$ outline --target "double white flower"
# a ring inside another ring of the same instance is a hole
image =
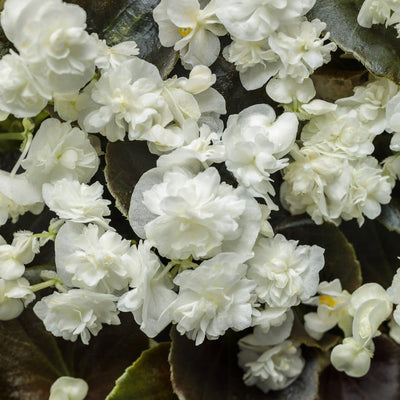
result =
[[[265,104],[259,104],[247,108],[236,115],[231,115],[228,120],[226,129],[223,134],[222,139],[225,149],[226,165],[240,184],[249,189],[251,194],[265,199],[269,207],[276,208],[269,196],[276,194],[271,182],[270,174],[279,171],[288,165],[288,158],[281,158],[290,151],[296,138],[298,121],[294,113],[284,113],[277,118],[273,108]]]
[[[297,305],[302,301],[309,299],[317,290],[319,279],[319,271],[323,268],[324,264],[323,249],[318,246],[298,246],[298,241],[288,240],[281,234],[277,234],[273,239],[259,237],[254,248],[254,257],[248,261],[249,269],[247,276],[256,282],[256,292],[259,300],[271,307],[291,307]]]
[[[81,88],[93,77],[95,68],[94,61],[97,55],[97,45],[94,39],[85,31],[86,25],[86,13],[82,8],[76,5],[64,3],[60,0],[31,0],[22,2],[18,0],[7,0],[1,16],[2,27],[7,37],[14,45],[32,72],[40,82],[42,88],[50,93],[55,92],[70,92]]]
[[[191,256],[195,258],[209,258],[221,252],[234,251],[238,253],[249,253],[255,241],[261,226],[261,213],[257,202],[241,187],[236,189],[225,183],[221,183],[219,173],[215,168],[211,167],[202,172],[195,173],[186,168],[174,167],[170,170],[165,170],[158,168],[149,171],[141,177],[133,192],[129,213],[130,222],[135,232],[141,237],[146,238],[157,248],[161,255],[173,259],[185,259]]]

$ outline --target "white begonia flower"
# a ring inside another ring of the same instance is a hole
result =
[[[274,232],[272,227],[268,220],[270,218],[271,210],[266,204],[264,204],[258,203],[260,208],[261,214],[261,223],[260,234],[267,237],[272,237],[274,236]]]
[[[247,265],[243,264],[251,255],[239,255],[235,253],[221,253],[213,258],[202,262],[195,270],[186,270],[175,276],[174,283],[179,286],[179,293],[177,298],[169,307],[173,322],[177,324],[176,328],[181,334],[185,334],[199,346],[206,337],[210,340],[214,340],[221,336],[230,328],[239,331],[247,328],[251,325],[256,297],[254,293],[255,283],[246,278]]]
[[[29,70],[25,60],[12,51],[11,54],[5,55],[0,61],[0,70],[2,71],[0,81],[0,108],[2,112],[10,113],[19,118],[30,117],[36,116],[46,106],[47,102],[51,99],[51,95],[42,89],[33,75]]]
[[[75,378],[67,376],[62,376],[55,381],[51,386],[50,391],[50,395],[49,400],[84,400],[88,392],[89,388],[88,384],[84,380],[79,378]]]
[[[226,129],[223,134],[222,139],[225,149],[226,165],[228,170],[232,172],[239,183],[248,189],[251,194],[265,199],[269,207],[276,209],[269,195],[275,194],[271,181],[270,174],[280,170],[288,165],[288,159],[281,158],[290,151],[296,138],[298,121],[294,113],[284,113],[277,118],[275,112],[269,105],[260,104],[249,107],[237,114],[229,116]]]
[[[400,268],[398,269],[397,269],[396,273],[393,278],[391,286],[387,289],[387,292],[391,300],[394,304],[400,304]]]
[[[190,72],[188,78],[180,78],[176,81],[178,81],[179,85],[182,89],[195,95],[205,91],[211,87],[216,81],[216,75],[211,72],[210,68],[204,65],[196,65]]]
[[[351,317],[348,311],[348,307],[350,303],[350,295],[346,290],[342,290],[341,284],[339,279],[328,282],[324,281],[319,284],[318,291],[319,296],[314,297],[305,302],[307,303],[318,306],[317,311],[305,314],[304,317],[305,324],[304,325],[305,329],[310,336],[317,340],[321,339],[323,334],[337,325],[343,330],[346,336],[351,335]]]
[[[6,242],[0,239],[0,278],[10,280],[20,278],[24,274],[25,270],[25,263],[18,259],[18,251],[14,246],[6,244]]]
[[[287,307],[267,307],[264,309],[258,310],[259,312],[253,315],[253,319],[252,326],[260,326],[264,332],[268,332],[271,328],[280,326],[286,322],[288,314],[287,315],[288,309]]]
[[[98,68],[104,72],[111,69],[114,69],[121,65],[125,61],[130,59],[135,56],[139,55],[139,49],[135,41],[124,41],[115,45],[111,47],[107,45],[105,40],[99,39],[97,33],[92,33],[92,37],[94,38],[96,42],[98,47],[98,51],[97,56],[95,60],[95,64]]]
[[[381,24],[385,23],[389,20],[394,9],[400,10],[400,6],[397,0],[365,0],[361,8],[357,17],[357,21],[360,25],[364,27],[369,28],[374,24]]]
[[[259,300],[266,303],[271,307],[289,307],[297,305],[302,301],[307,300],[316,293],[319,281],[319,271],[324,267],[324,249],[315,245],[311,246],[303,245],[298,247],[298,241],[288,240],[281,234],[277,234],[273,239],[260,237],[257,241],[254,247],[254,257],[248,261],[249,268],[247,276],[255,281],[257,285],[255,290]]]
[[[251,386],[255,385],[267,394],[270,390],[280,390],[288,386],[296,380],[304,369],[305,362],[301,355],[300,347],[296,346],[292,341],[287,340],[282,343],[275,346],[261,346],[256,350],[242,347],[240,340],[238,345],[241,349],[238,355],[238,361],[239,365],[245,372],[243,379],[246,385]]]
[[[232,36],[240,40],[247,41],[257,41],[268,37],[279,28],[281,28],[296,18],[306,14],[315,5],[315,0],[234,0],[230,1],[229,6],[222,0],[216,0],[217,7],[216,12],[218,17]]]
[[[32,232],[26,231],[20,231],[15,233],[11,245],[7,244],[4,239],[0,235],[0,278],[8,280],[13,280],[22,277],[25,271],[25,264],[32,262],[36,254],[39,253],[39,239],[32,236]]]
[[[291,154],[295,159],[284,171],[284,181],[281,186],[280,195],[282,205],[294,215],[302,214],[306,211],[317,224],[321,224],[324,220],[338,225],[341,220],[340,216],[347,201],[349,187],[352,179],[351,170],[348,159],[339,158],[329,153],[323,154],[312,146],[306,146],[299,150],[292,151]]]
[[[372,81],[368,81],[365,85],[354,88],[354,95],[350,97],[339,99],[335,102],[342,108],[344,107],[349,111],[354,108],[357,112],[357,117],[364,127],[368,129],[373,134],[381,134],[387,126],[386,107],[391,100],[399,91],[399,86],[385,78],[376,78]]]
[[[28,304],[34,300],[35,296],[31,289],[28,280],[21,278],[13,280],[7,280],[0,278],[0,321],[5,321],[17,318]]]
[[[269,97],[271,97],[276,102],[285,104],[294,102],[307,103],[316,95],[315,87],[311,78],[307,78],[300,82],[290,77],[284,78],[274,78],[269,81],[266,87],[266,91]]]
[[[183,122],[181,126],[178,124],[171,124],[165,130],[164,128],[154,129],[146,136],[148,147],[151,153],[159,155],[168,152],[172,151],[177,148],[180,148],[198,138],[199,133],[199,129],[195,120],[188,119]]]
[[[135,261],[130,254],[130,242],[124,239],[114,231],[105,231],[92,223],[87,226],[67,221],[60,229],[55,239],[55,257],[57,272],[64,285],[104,293],[114,293],[128,288],[131,276],[131,264]]]
[[[266,91],[269,97],[270,97],[275,101],[283,104],[286,111],[295,112],[299,120],[310,120],[313,116],[326,114],[335,111],[338,105],[317,99],[310,101],[315,95],[316,93],[313,82],[310,78],[306,78],[300,84],[296,79],[289,77],[284,78],[274,78],[270,80],[266,86]]]
[[[396,132],[392,137],[390,144],[390,149],[393,151],[399,152],[400,150],[400,132]]]
[[[82,100],[81,108],[86,107],[81,111],[80,124],[86,131],[94,133],[98,132],[107,137],[109,141],[123,140],[127,131],[130,140],[146,140],[153,130],[162,131],[173,120],[173,116],[162,94],[163,82],[158,70],[154,65],[136,57],[130,60],[125,61],[118,67],[105,72],[84,96],[90,94],[91,98],[83,97],[88,100]],[[167,140],[161,143],[168,145]]]
[[[216,82],[216,77],[207,66],[197,65],[190,73],[189,78],[178,78],[175,76],[165,81],[162,94],[167,103],[175,122],[182,126],[184,122],[190,119],[198,121],[201,115],[207,112],[213,112],[217,114],[226,114],[226,109],[225,100],[221,94],[211,87]]]
[[[388,157],[382,161],[383,169],[383,174],[388,177],[390,183],[391,183],[392,187],[394,187],[396,183],[396,179],[400,179],[400,152],[397,152],[397,153],[393,155]]]
[[[331,57],[330,53],[338,48],[335,43],[323,44],[330,37],[328,32],[320,39],[321,32],[326,28],[326,24],[317,19],[311,21],[307,21],[304,16],[304,19],[295,20],[290,23],[283,26],[281,30],[269,37],[268,42],[271,48],[279,57],[283,66],[279,69],[278,76],[283,79],[288,76],[293,78],[300,82],[309,77],[317,68],[330,61]]]
[[[182,0],[178,2],[174,0],[162,0],[153,12],[153,16],[159,27],[159,38],[162,45],[166,47],[174,46],[174,49],[180,52],[180,57],[185,68],[190,69],[197,65],[203,65],[210,66],[217,58],[220,51],[220,43],[218,37],[227,34],[226,30],[215,14],[215,0],[211,0],[203,9],[200,9],[200,5],[198,0]]]
[[[389,132],[400,132],[400,93],[399,93],[393,97],[387,104],[386,111],[386,119],[387,123],[386,130]]]
[[[26,0],[22,6],[18,0],[7,0],[4,7],[1,17],[2,26],[6,35],[13,43],[21,55],[27,62],[31,71],[41,83],[42,87],[52,92],[69,92],[81,89],[92,77],[95,71],[94,61],[97,55],[97,48],[96,41],[85,31],[86,25],[86,13],[81,7],[56,0]]]
[[[373,338],[381,333],[377,330],[382,322],[390,316],[392,309],[392,303],[386,291],[379,285],[375,283],[368,283],[357,289],[351,296],[349,310],[350,314],[354,317],[352,327],[352,337],[345,338],[342,344],[335,347],[331,354],[331,361],[333,366],[340,371],[344,371],[348,375],[354,377],[360,377],[366,374],[369,369],[374,350]]]
[[[138,236],[147,238],[158,250],[161,255],[173,259],[185,259],[191,256],[197,259],[202,258],[209,258],[221,252],[228,252],[232,251],[245,254],[250,252],[259,232],[261,224],[261,213],[257,203],[242,187],[236,189],[220,180],[220,176],[217,170],[211,167],[202,172],[195,174],[184,168],[175,167],[168,171],[157,168],[146,172],[140,179],[133,192],[129,213],[129,219],[132,227]]]
[[[34,214],[38,214],[42,211],[44,206],[42,196],[38,187],[34,185],[27,179],[26,174],[12,175],[8,172],[0,170],[0,226],[5,224],[9,217],[14,224],[17,221],[19,216],[24,214],[29,211]]]
[[[330,359],[332,364],[337,370],[345,372],[348,375],[352,377],[362,377],[369,371],[370,365],[374,350],[374,345],[372,341],[365,346],[361,346],[353,337],[348,337],[343,340],[343,344],[338,345],[333,348]]]
[[[391,319],[388,324],[389,329],[389,335],[396,343],[400,344],[400,325],[393,319]]]
[[[44,184],[42,191],[44,200],[47,206],[58,215],[59,218],[82,223],[94,222],[99,224],[106,228],[110,229],[108,225],[109,220],[103,217],[110,216],[110,211],[108,207],[111,202],[102,198],[103,190],[103,186],[98,182],[89,185],[65,178],[60,180]]]
[[[398,3],[397,2],[396,8],[387,22],[387,25],[392,25],[393,27],[397,32],[397,38],[400,38],[400,7]],[[396,1],[398,0],[393,0]]]
[[[281,187],[281,199],[283,206],[293,214],[300,214],[306,211],[318,225],[324,220],[338,225],[342,218],[347,221],[356,217],[360,227],[364,221],[364,215],[371,219],[377,218],[381,211],[381,204],[387,204],[390,200],[393,181],[380,168],[376,159],[369,156],[352,161],[333,152],[329,142],[318,141],[318,145],[312,146],[308,145],[297,151],[291,153],[296,160],[285,169],[284,182]],[[358,154],[353,150],[354,158]],[[346,149],[343,145],[339,150]]]
[[[173,290],[173,283],[168,273],[168,269],[163,265],[157,255],[151,251],[151,244],[147,241],[140,241],[137,247],[133,247],[130,254],[132,261],[131,267],[133,271],[130,286],[133,288],[121,296],[118,302],[118,309],[125,312],[132,312],[135,320],[140,326],[141,330],[149,337],[154,337],[159,333],[171,322],[170,313],[166,312],[167,308],[175,299],[177,295]]]
[[[333,112],[337,110],[337,105],[323,100],[315,99],[307,104],[301,104],[298,108],[296,112],[297,116],[300,121],[309,120],[315,116],[319,116]],[[288,108],[284,107],[288,111],[293,111],[289,106]]]
[[[387,289],[387,292],[392,302],[397,305],[395,310],[393,314],[394,320],[399,326],[400,324],[400,309],[398,305],[400,304],[400,268],[398,269],[397,269],[396,273],[393,278],[391,286]]]
[[[312,118],[308,124],[302,129],[301,138],[305,146],[311,146],[324,152],[330,152],[336,156],[346,158],[350,160],[358,159],[370,154],[375,150],[372,142],[375,136],[367,130],[358,117],[356,110],[345,111],[339,108],[334,112]]]
[[[190,142],[190,144],[178,148],[167,154],[160,156],[156,163],[158,167],[169,169],[175,166],[185,167],[192,162],[198,162],[205,166],[205,165],[209,166],[214,163],[220,163],[225,161],[225,147],[219,134],[211,131],[208,125],[204,124],[199,128],[196,123],[192,120],[192,129],[196,130],[199,134],[199,137]],[[190,128],[191,124],[186,125]]]
[[[342,211],[341,217],[345,220],[356,218],[360,227],[364,222],[364,215],[370,219],[374,219],[380,215],[381,211],[381,204],[388,204],[391,199],[391,194],[393,185],[388,176],[384,176],[382,168],[378,165],[378,161],[373,157],[368,157],[357,161],[352,165],[351,174],[351,181],[348,194],[348,198]]]
[[[77,102],[79,97],[79,93],[77,90],[76,92],[64,93],[53,93],[54,109],[60,117],[62,119],[65,121],[76,121],[79,117],[79,112],[77,108]]]
[[[65,178],[77,179],[81,182],[88,182],[97,171],[99,164],[99,159],[95,150],[89,141],[87,133],[67,123],[61,123],[58,119],[51,118],[44,121],[35,135],[26,158],[22,162],[22,166],[26,171],[26,175],[30,181],[39,184]]]
[[[9,115],[10,114],[1,110],[0,111],[0,121],[5,121],[8,117]]]
[[[54,336],[63,337],[65,340],[76,341],[79,335],[84,344],[88,344],[91,336],[92,335],[96,336],[102,328],[102,324],[119,325],[120,321],[117,314],[116,302],[118,298],[110,294],[97,293],[90,291],[79,289],[72,289],[67,292],[63,293],[56,292],[43,298],[34,305],[33,310],[38,317],[42,320],[47,330],[51,332]]]
[[[224,58],[235,65],[236,68],[239,72],[239,76],[242,84],[246,90],[253,90],[261,87],[272,77],[277,74],[282,65],[279,57],[270,47],[267,40],[263,40],[252,42],[237,40],[233,39],[233,42],[228,46],[224,48],[223,53]]]
[[[291,309],[287,309],[284,314],[283,318],[279,318],[279,324],[277,320],[270,321],[265,325],[259,325],[255,326],[253,333],[242,338],[240,341],[242,345],[242,349],[246,346],[249,350],[255,347],[264,346],[270,346],[275,345],[281,343],[289,337],[291,333],[293,326],[294,318],[294,314]],[[268,308],[266,311],[268,312]],[[265,316],[263,319],[265,320]],[[272,327],[272,323],[274,324]]]

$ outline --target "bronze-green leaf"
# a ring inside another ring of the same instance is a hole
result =
[[[314,6],[308,15],[309,19],[319,19],[327,24],[326,30],[330,32],[330,38],[344,51],[350,53],[357,59],[363,63],[367,69],[376,75],[380,76],[384,76],[400,84],[400,46],[399,41],[393,28],[387,28],[383,25],[373,25],[370,29],[361,27],[357,22],[357,16],[363,0],[317,0]]]
[[[325,265],[320,274],[320,281],[333,281],[336,277],[340,279],[343,288],[351,292],[358,288],[361,284],[362,280],[360,264],[357,258],[353,247],[340,230],[332,224],[325,223],[321,225],[317,225],[310,219],[303,217],[293,218],[293,217],[281,223],[276,227],[276,231],[282,234],[289,239],[299,240],[299,244],[317,245],[325,249],[324,258],[325,256]]]
[[[60,341],[60,346],[63,352],[64,358],[68,364],[74,376],[82,378],[89,383],[89,392],[86,400],[95,400],[104,399],[113,388],[116,380],[125,370],[130,365],[134,362],[149,345],[149,341],[146,335],[141,331],[130,313],[122,313],[119,316],[123,324],[116,326],[112,325],[108,326],[104,326],[97,337],[92,337],[88,346],[83,344],[79,340],[75,343]]]
[[[399,254],[398,248],[400,237],[396,232],[391,232],[382,225],[376,221],[366,220],[361,228],[353,221],[342,223],[341,229],[355,249],[356,253],[361,265],[362,274],[364,283],[370,282],[374,282],[379,284],[386,288],[391,284],[393,276],[400,265],[398,258]]]
[[[162,77],[165,79],[172,70],[178,59],[178,54],[172,47],[166,48],[162,46],[158,38],[158,27],[152,16],[153,9],[157,6],[160,0],[66,0],[69,2],[77,4],[84,8],[87,14],[87,28],[89,32],[94,32],[98,33],[101,39],[105,39],[108,45],[112,46],[124,41],[135,40],[140,50],[139,58],[140,57],[156,65],[159,69]]]
[[[361,378],[350,378],[342,372],[338,372],[331,366],[326,369],[321,375],[319,400],[398,400],[400,396],[400,347],[384,334],[374,340],[376,347],[370,370],[367,375]]]
[[[41,321],[30,311],[25,311],[20,318],[0,323],[0,377],[1,399],[6,400],[21,399],[44,400],[48,399],[50,386],[59,376],[70,375],[70,371],[63,359],[62,354],[54,337],[44,329]]]
[[[5,400],[48,400],[50,387],[59,376],[71,376],[85,379],[89,385],[89,392],[86,400],[95,400],[104,399],[113,387],[116,379],[122,374],[126,367],[139,357],[142,351],[148,347],[148,340],[135,323],[131,315],[122,315],[124,322],[118,326],[105,326],[97,337],[92,337],[89,346],[83,345],[79,340],[74,343],[57,338],[45,330],[42,321],[38,319],[31,309],[27,309],[18,319],[0,323],[0,399]]]
[[[168,361],[168,356],[170,343],[166,342],[143,352],[139,359],[133,365],[129,367],[121,377],[117,380],[116,385],[109,395],[107,396],[106,400],[177,400],[172,390],[170,378],[170,367]]]
[[[129,206],[131,197],[134,187],[144,172],[156,166],[157,156],[149,152],[146,142],[137,141],[131,142],[120,142],[108,143],[106,150],[106,166],[104,171],[107,185],[110,192],[115,199],[117,208],[126,216],[128,215]]]
[[[140,50],[139,57],[140,57],[154,64],[159,68],[161,76],[164,78],[171,72],[178,59],[178,54],[172,47],[166,48],[161,45],[158,36],[158,26],[153,17],[153,10],[158,4],[160,0],[123,0],[114,19],[107,24],[102,31],[101,37],[105,39],[109,45],[114,45],[123,41],[132,40],[136,41]]]
[[[171,372],[172,384],[175,392],[180,400],[287,400],[291,399],[302,400],[315,400],[318,390],[318,376],[321,364],[317,352],[312,349],[305,355],[306,365],[301,375],[292,385],[281,391],[265,393],[255,387],[246,386],[243,381],[243,371],[237,366],[237,356],[238,350],[237,343],[238,335],[228,331],[222,338],[214,341],[206,341],[197,347],[193,341],[186,338],[173,329],[171,334],[172,340],[170,355]]]

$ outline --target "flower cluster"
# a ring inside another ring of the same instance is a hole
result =
[[[316,245],[304,245],[273,230],[269,217],[281,204],[294,215],[308,213],[316,224],[354,219],[361,225],[365,218],[377,218],[383,205],[389,203],[396,179],[400,177],[400,87],[385,78],[374,78],[354,89],[354,95],[331,103],[318,99],[310,75],[328,60],[335,49],[323,22],[305,18],[316,0],[232,0],[228,8],[222,0],[162,0],[154,10],[161,43],[178,50],[184,67],[191,70],[187,77],[162,77],[156,66],[141,58],[135,42],[127,41],[110,48],[103,39],[86,31],[86,14],[80,7],[57,0],[6,0],[0,20],[5,33],[16,49],[0,59],[0,120],[23,119],[21,155],[10,172],[0,170],[0,226],[28,212],[39,214],[45,209],[55,215],[46,232],[17,231],[8,242],[0,235],[0,321],[16,318],[42,288],[56,287],[53,292],[34,303],[33,310],[50,333],[67,340],[88,343],[105,325],[120,325],[120,312],[127,312],[146,335],[154,338],[170,324],[197,344],[222,337],[228,330],[252,332],[239,339],[239,365],[244,371],[244,384],[258,386],[264,393],[285,388],[301,375],[306,362],[302,355],[302,343],[292,333],[293,323],[302,324],[295,308],[304,304],[318,307],[304,316],[304,330],[316,341],[337,324],[344,334],[344,342],[333,347],[331,365],[355,378],[367,374],[380,326],[391,315],[393,304],[400,304],[400,270],[387,291],[377,284],[369,282],[351,293],[343,289],[339,279],[319,282],[325,262],[324,249]],[[115,210],[104,187],[100,164],[106,142],[144,141],[158,161],[132,184],[128,220],[133,232],[124,238],[111,217]],[[278,115],[270,104],[255,104],[221,120],[226,111],[225,99],[213,86],[217,78],[209,68],[221,51],[219,37],[229,33],[232,42],[221,52],[236,68],[247,91],[265,86],[269,97],[284,106]],[[25,273],[47,242],[54,241],[54,268],[41,274],[43,282],[30,284]],[[52,386],[50,398],[86,396],[88,386],[79,381],[61,378]],[[389,6],[388,14],[374,14],[377,2],[365,2],[358,18],[364,21],[395,23],[398,3],[381,0]],[[374,140],[385,131],[392,134],[390,148],[394,153],[381,164],[374,156]],[[391,322],[393,338],[400,329],[400,311],[396,309]],[[281,172],[280,199],[273,199],[280,181],[274,174]]]
[[[281,187],[281,199],[284,206],[293,214],[308,213],[317,224],[327,221],[338,224],[343,220],[357,219],[360,226],[364,223],[364,215],[373,220],[381,213],[381,204],[389,203],[397,172],[393,157],[385,161],[393,167],[391,171],[388,166],[385,171],[379,164],[377,159],[371,155],[374,150],[373,140],[385,130],[398,129],[395,125],[395,113],[389,111],[389,107],[395,107],[399,91],[398,86],[384,78],[379,78],[368,82],[363,86],[355,88],[353,96],[337,100],[333,111],[327,109],[320,115],[309,115],[309,121],[301,131],[302,148],[294,147],[290,153],[294,160],[284,171],[284,182]],[[395,150],[395,143],[390,146]],[[392,141],[397,140],[394,134]]]
[[[266,2],[243,0],[231,1],[228,8],[223,0],[212,0],[202,10],[198,0],[188,0],[178,7],[176,1],[162,0],[154,11],[154,17],[159,26],[159,35],[161,43],[165,46],[174,46],[174,50],[179,50],[183,65],[189,69],[199,64],[210,65],[217,59],[220,49],[219,37],[229,33],[232,43],[223,49],[223,56],[235,65],[240,74],[240,79],[244,87],[248,90],[260,88],[273,77],[277,80],[284,82],[293,80],[302,85],[310,85],[309,75],[322,65],[330,61],[330,53],[336,49],[335,43],[325,43],[330,34],[320,37],[326,25],[317,19],[309,21],[304,16],[314,5],[316,0],[289,0],[281,1],[271,0]],[[269,84],[266,89],[269,95]]]

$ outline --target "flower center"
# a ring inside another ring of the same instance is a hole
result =
[[[327,305],[332,308],[337,304],[337,301],[333,298],[330,296],[319,296],[320,304],[324,304]]]
[[[192,28],[188,27],[184,28],[179,28],[179,33],[184,37],[186,37],[188,35],[192,32]]]

